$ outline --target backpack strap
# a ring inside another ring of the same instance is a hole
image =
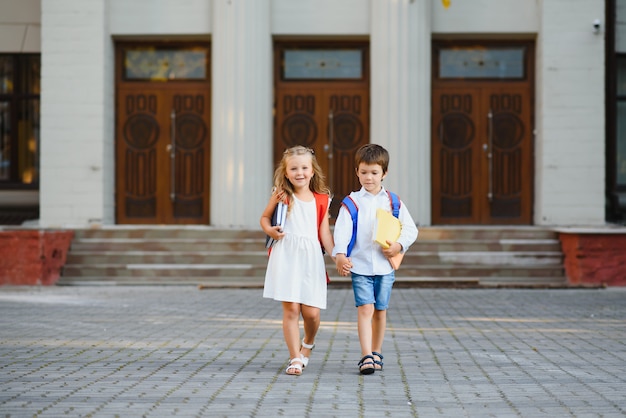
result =
[[[313,192],[315,198],[317,209],[317,221],[318,239],[320,243],[322,253],[326,253],[325,252],[321,238],[320,227],[327,212],[329,204],[329,195]],[[326,279],[327,285],[330,281],[330,279],[327,270],[326,272]]]
[[[346,256],[349,257],[355,244],[356,240],[358,219],[358,207],[353,199],[348,195],[343,199],[342,204],[349,212],[352,219],[353,228],[352,229],[352,236],[349,244],[347,250]]]
[[[394,192],[387,191],[389,198],[393,216],[397,218],[399,218],[399,212],[401,204],[400,198],[399,198],[397,194],[393,193]]]
[[[320,230],[321,224],[328,209],[329,195],[313,192],[315,198],[317,210],[317,221],[318,239],[322,245]],[[323,245],[322,248],[323,251]]]

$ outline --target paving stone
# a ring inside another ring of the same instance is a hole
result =
[[[393,290],[384,347],[385,369],[370,376],[360,376],[356,365],[360,355],[352,290],[332,287],[310,364],[299,378],[283,374],[289,358],[282,336],[280,303],[263,299],[260,289],[199,289],[181,286],[114,287],[0,287],[0,412],[4,417],[113,416],[275,417],[411,417],[516,417],[537,416],[621,417],[626,416],[626,289],[434,289],[404,288]]]

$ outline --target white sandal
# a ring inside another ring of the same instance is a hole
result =
[[[286,374],[290,375],[294,375],[298,376],[302,374],[303,366],[303,362],[302,358],[294,358],[289,361],[289,364],[285,371]],[[295,372],[289,372],[289,370],[295,370]]]
[[[313,350],[315,346],[315,343],[311,344],[306,344],[303,339],[301,343],[301,349],[304,348],[309,350]],[[308,365],[309,361],[309,357],[306,357],[302,354],[301,353],[302,365],[303,369]]]

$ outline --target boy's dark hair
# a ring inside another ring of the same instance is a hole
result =
[[[355,157],[355,161],[356,169],[358,169],[360,163],[364,163],[368,165],[374,164],[378,164],[382,167],[383,173],[387,172],[389,161],[389,154],[387,150],[381,146],[377,144],[366,144],[359,148],[356,152]]]

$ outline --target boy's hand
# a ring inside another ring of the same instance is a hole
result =
[[[390,258],[396,255],[402,251],[402,245],[397,242],[394,242],[386,241],[389,246],[389,248],[385,249],[382,250],[384,255],[386,258]]]
[[[344,254],[341,253],[336,255],[335,262],[337,270],[339,274],[339,275],[344,277],[349,275],[351,270],[352,266],[351,260]]]

